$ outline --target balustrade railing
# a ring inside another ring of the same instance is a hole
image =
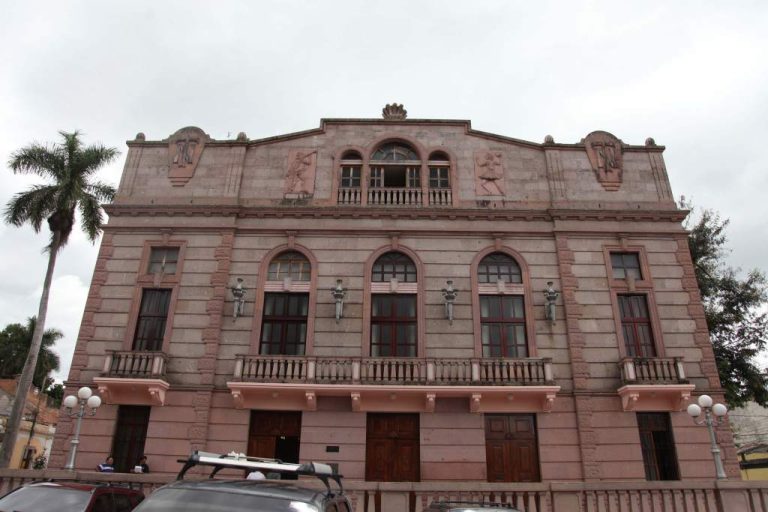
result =
[[[337,204],[360,204],[361,202],[362,193],[360,188],[339,188],[337,200]]]
[[[368,204],[373,205],[402,206],[422,206],[422,190],[417,188],[394,188],[384,187],[382,188],[372,188],[368,190]]]
[[[107,351],[102,374],[106,377],[135,378],[161,378],[166,374],[167,354],[157,351]]]
[[[621,374],[621,379],[624,384],[670,384],[687,383],[682,362],[682,358],[677,357],[673,358],[643,358],[633,357],[624,359],[620,362]]]
[[[468,384],[503,385],[543,385],[553,382],[551,360],[544,358],[504,359],[406,358],[377,357],[372,358],[246,355],[239,355],[236,361],[234,376],[239,381],[314,383],[338,384],[349,383],[376,384],[433,384],[464,385]]]
[[[429,189],[428,195],[429,199],[429,206],[448,206],[452,205],[452,190],[449,188],[444,188],[440,189]]]

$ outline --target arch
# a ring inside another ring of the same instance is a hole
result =
[[[343,152],[340,158],[340,160],[360,161],[362,163],[363,158],[360,152],[354,149],[350,149]]]
[[[306,257],[310,264],[310,278],[308,284],[308,302],[307,325],[305,348],[305,355],[312,355],[314,340],[314,329],[316,309],[316,299],[318,272],[318,262],[311,250],[299,244],[293,243],[287,243],[274,248],[263,257],[259,265],[254,305],[254,325],[252,332],[250,345],[252,354],[259,354],[263,315],[265,290],[268,279],[268,273],[269,265],[276,257],[285,252],[297,252]]]
[[[367,192],[367,185],[365,173],[365,169],[367,165],[367,149],[360,146],[350,145],[346,145],[337,149],[333,156],[332,188],[331,193],[330,204],[334,205],[339,204],[339,190],[341,187],[342,162],[349,162],[361,166],[360,200],[360,204],[365,204],[365,199]],[[351,154],[356,154],[359,159],[345,161],[345,157]]]
[[[451,160],[448,154],[443,150],[435,150],[430,153],[428,160],[433,161],[445,162],[450,163]]]
[[[370,156],[380,147],[387,143],[393,142],[396,143],[403,143],[411,147],[419,158],[419,160],[423,160],[423,155],[428,154],[424,146],[415,139],[407,135],[399,133],[385,133],[375,139],[368,145],[364,154],[366,158],[366,164],[370,160]]]
[[[512,290],[521,288],[524,303],[526,343],[529,357],[537,357],[537,351],[535,335],[535,323],[531,282],[529,268],[524,258],[520,253],[509,247],[497,244],[479,251],[472,260],[470,268],[470,277],[472,296],[472,310],[475,351],[475,357],[483,357],[482,348],[481,322],[480,313],[480,285],[478,277],[478,268],[481,261],[486,257],[495,253],[505,254],[513,259],[520,268],[522,276],[522,283],[509,285]],[[521,295],[512,291],[511,293]]]
[[[400,282],[417,282],[416,267],[413,260],[400,251],[395,250],[386,252],[374,261],[372,268],[372,280],[376,282],[388,282],[387,276],[391,275]],[[398,271],[398,267],[402,267],[402,271]]]
[[[362,354],[364,358],[370,356],[371,330],[372,284],[372,276],[374,263],[382,256],[389,252],[399,252],[409,257],[416,267],[416,293],[417,315],[417,352],[416,357],[425,357],[425,350],[426,332],[424,300],[425,296],[425,282],[424,265],[415,252],[394,240],[389,244],[381,247],[373,252],[366,261],[364,267],[363,298],[362,311],[363,315],[362,340]]]
[[[394,140],[387,141],[377,146],[370,156],[370,160],[378,162],[394,163],[410,161],[421,161],[420,157],[416,150],[409,144],[402,141]]]

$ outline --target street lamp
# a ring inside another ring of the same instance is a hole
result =
[[[89,387],[85,386],[78,389],[77,396],[73,395],[68,396],[63,400],[63,404],[66,409],[69,416],[77,419],[74,436],[71,441],[71,448],[68,460],[63,469],[74,470],[75,461],[77,449],[79,442],[79,437],[82,419],[86,414],[86,407],[90,409],[90,416],[95,415],[97,409],[101,404],[101,397],[94,395]],[[79,405],[79,410],[71,411]]]
[[[713,399],[707,395],[701,395],[698,399],[698,404],[692,404],[687,407],[687,411],[697,425],[706,425],[708,430],[711,444],[711,452],[714,459],[717,479],[727,479],[721,457],[721,451],[717,443],[715,435],[714,426],[718,426],[722,424],[727,413],[727,407],[720,403],[713,403]],[[696,420],[704,410],[704,418],[700,420]]]

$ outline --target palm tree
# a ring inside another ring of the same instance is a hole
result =
[[[36,324],[36,317],[27,318],[26,324],[15,323],[7,325],[0,333],[0,378],[13,378],[21,373],[31,344]],[[43,334],[40,351],[32,383],[41,390],[45,389],[45,378],[53,371],[57,371],[60,366],[60,358],[52,349],[56,342],[65,336],[59,329],[46,329]]]
[[[34,174],[51,180],[50,184],[36,185],[26,191],[18,193],[9,201],[4,213],[5,221],[17,227],[29,222],[38,233],[46,220],[50,231],[50,242],[46,249],[49,257],[36,323],[14,402],[7,424],[7,430],[0,452],[0,468],[7,468],[15,443],[26,397],[30,389],[42,342],[50,288],[57,254],[66,244],[75,224],[75,211],[79,212],[81,226],[90,241],[94,242],[100,233],[104,218],[100,203],[113,201],[115,193],[114,187],[93,179],[97,170],[115,159],[119,153],[116,148],[107,148],[100,144],[84,147],[78,131],[70,133],[61,131],[62,142],[48,146],[34,143],[19,150],[11,155],[9,165],[14,173]]]

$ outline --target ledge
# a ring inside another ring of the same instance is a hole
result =
[[[170,386],[167,382],[161,379],[125,378],[118,378],[96,377],[93,382],[98,386],[99,392],[105,403],[121,405],[139,405],[160,406],[164,405],[166,392]]]
[[[617,391],[622,400],[623,411],[681,411],[690,399],[691,393],[696,387],[692,384],[669,384],[659,385],[648,384],[644,385],[623,385]]]
[[[434,412],[437,398],[466,398],[469,411],[477,413],[550,412],[560,386],[409,386],[387,385],[349,385],[335,384],[331,385],[237,382],[228,382],[227,386],[231,391],[237,409],[301,410],[314,411],[317,407],[317,399],[324,396],[349,397],[351,401],[351,409],[356,412]]]

